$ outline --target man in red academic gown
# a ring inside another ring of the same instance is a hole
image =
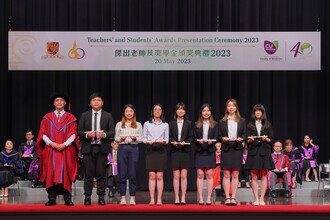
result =
[[[290,190],[289,186],[291,186],[291,176],[289,171],[290,169],[290,164],[288,156],[282,153],[281,154],[282,147],[283,147],[281,142],[277,141],[274,144],[274,152],[272,155],[273,160],[275,165],[275,169],[271,170],[268,174],[268,184],[271,191],[270,190],[270,195],[274,198],[278,197],[277,196],[275,191],[275,187],[277,178],[283,178],[283,184],[286,191],[285,193],[285,197],[289,198],[290,196]]]
[[[45,182],[49,200],[45,205],[48,206],[56,205],[56,198],[58,194],[63,194],[65,203],[64,204],[69,206],[73,206],[72,198],[71,194],[72,190],[72,182],[76,180],[78,156],[77,125],[77,119],[70,113],[64,110],[65,105],[69,102],[69,97],[64,94],[53,94],[50,99],[50,103],[55,106],[55,111],[46,114],[42,119],[37,140],[37,148],[40,159],[40,181]]]

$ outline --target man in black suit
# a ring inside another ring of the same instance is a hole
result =
[[[105,196],[106,182],[106,176],[107,156],[110,150],[110,143],[113,138],[115,133],[113,115],[101,109],[104,103],[102,97],[99,93],[93,93],[90,97],[90,103],[92,110],[83,113],[80,118],[78,128],[81,146],[81,152],[83,155],[83,161],[85,169],[84,192],[85,197],[84,204],[87,205],[91,205],[91,197],[93,186],[93,179],[97,179],[97,185],[98,205],[105,205],[104,194]]]

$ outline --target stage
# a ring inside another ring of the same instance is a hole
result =
[[[214,193],[213,200],[214,204],[210,205],[198,205],[196,201],[196,192],[187,192],[187,205],[181,206],[174,205],[173,191],[165,191],[163,197],[163,205],[159,206],[149,206],[149,193],[145,191],[137,191],[136,198],[137,205],[133,206],[123,206],[118,204],[120,199],[117,193],[113,199],[106,196],[107,206],[101,206],[97,205],[97,196],[93,195],[92,199],[93,205],[88,207],[83,205],[84,196],[82,194],[81,183],[78,182],[74,190],[75,194],[72,199],[76,205],[72,207],[64,206],[62,196],[59,196],[57,200],[58,205],[49,207],[43,205],[47,200],[47,195],[44,188],[32,188],[25,186],[27,183],[22,182],[20,189],[20,196],[11,195],[8,199],[0,198],[0,219],[66,219],[72,220],[77,219],[81,220],[94,218],[101,219],[115,218],[116,220],[134,218],[134,220],[141,219],[174,219],[183,218],[191,220],[204,218],[207,219],[250,219],[267,218],[267,220],[277,219],[304,220],[314,219],[322,220],[329,219],[330,211],[330,195],[324,198],[316,196],[317,188],[317,183],[304,183],[302,187],[294,190],[292,198],[266,198],[267,202],[267,206],[254,206],[251,204],[253,200],[251,189],[244,188],[240,188],[237,196],[238,206],[235,207],[223,205],[224,196]],[[12,189],[12,194],[16,191]]]

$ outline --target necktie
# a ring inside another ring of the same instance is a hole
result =
[[[58,121],[60,121],[61,116],[61,112],[59,112],[58,111],[57,116]]]
[[[97,117],[98,113],[96,111],[94,114],[94,131],[97,131]]]
[[[276,154],[277,158],[279,159],[280,158],[280,154]]]

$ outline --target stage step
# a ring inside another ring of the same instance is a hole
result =
[[[293,196],[298,196],[296,197],[305,196],[309,196],[313,197],[317,196],[318,182],[303,182],[303,184],[298,186],[296,189],[293,189]],[[19,181],[20,196],[21,195],[41,195],[45,193],[45,188],[32,188],[31,186],[31,182],[29,181]],[[73,184],[73,194],[76,195],[83,195],[84,190],[83,188],[84,182],[79,180],[80,181],[75,181],[77,182]],[[251,189],[249,188],[239,188],[238,190],[238,194],[242,196],[247,196],[251,195]],[[10,187],[11,193],[16,193],[14,192],[16,191],[12,189],[17,189],[17,185],[15,184],[11,186]],[[96,188],[94,188],[92,193],[96,193]],[[206,186],[204,186],[204,190],[206,190]]]

